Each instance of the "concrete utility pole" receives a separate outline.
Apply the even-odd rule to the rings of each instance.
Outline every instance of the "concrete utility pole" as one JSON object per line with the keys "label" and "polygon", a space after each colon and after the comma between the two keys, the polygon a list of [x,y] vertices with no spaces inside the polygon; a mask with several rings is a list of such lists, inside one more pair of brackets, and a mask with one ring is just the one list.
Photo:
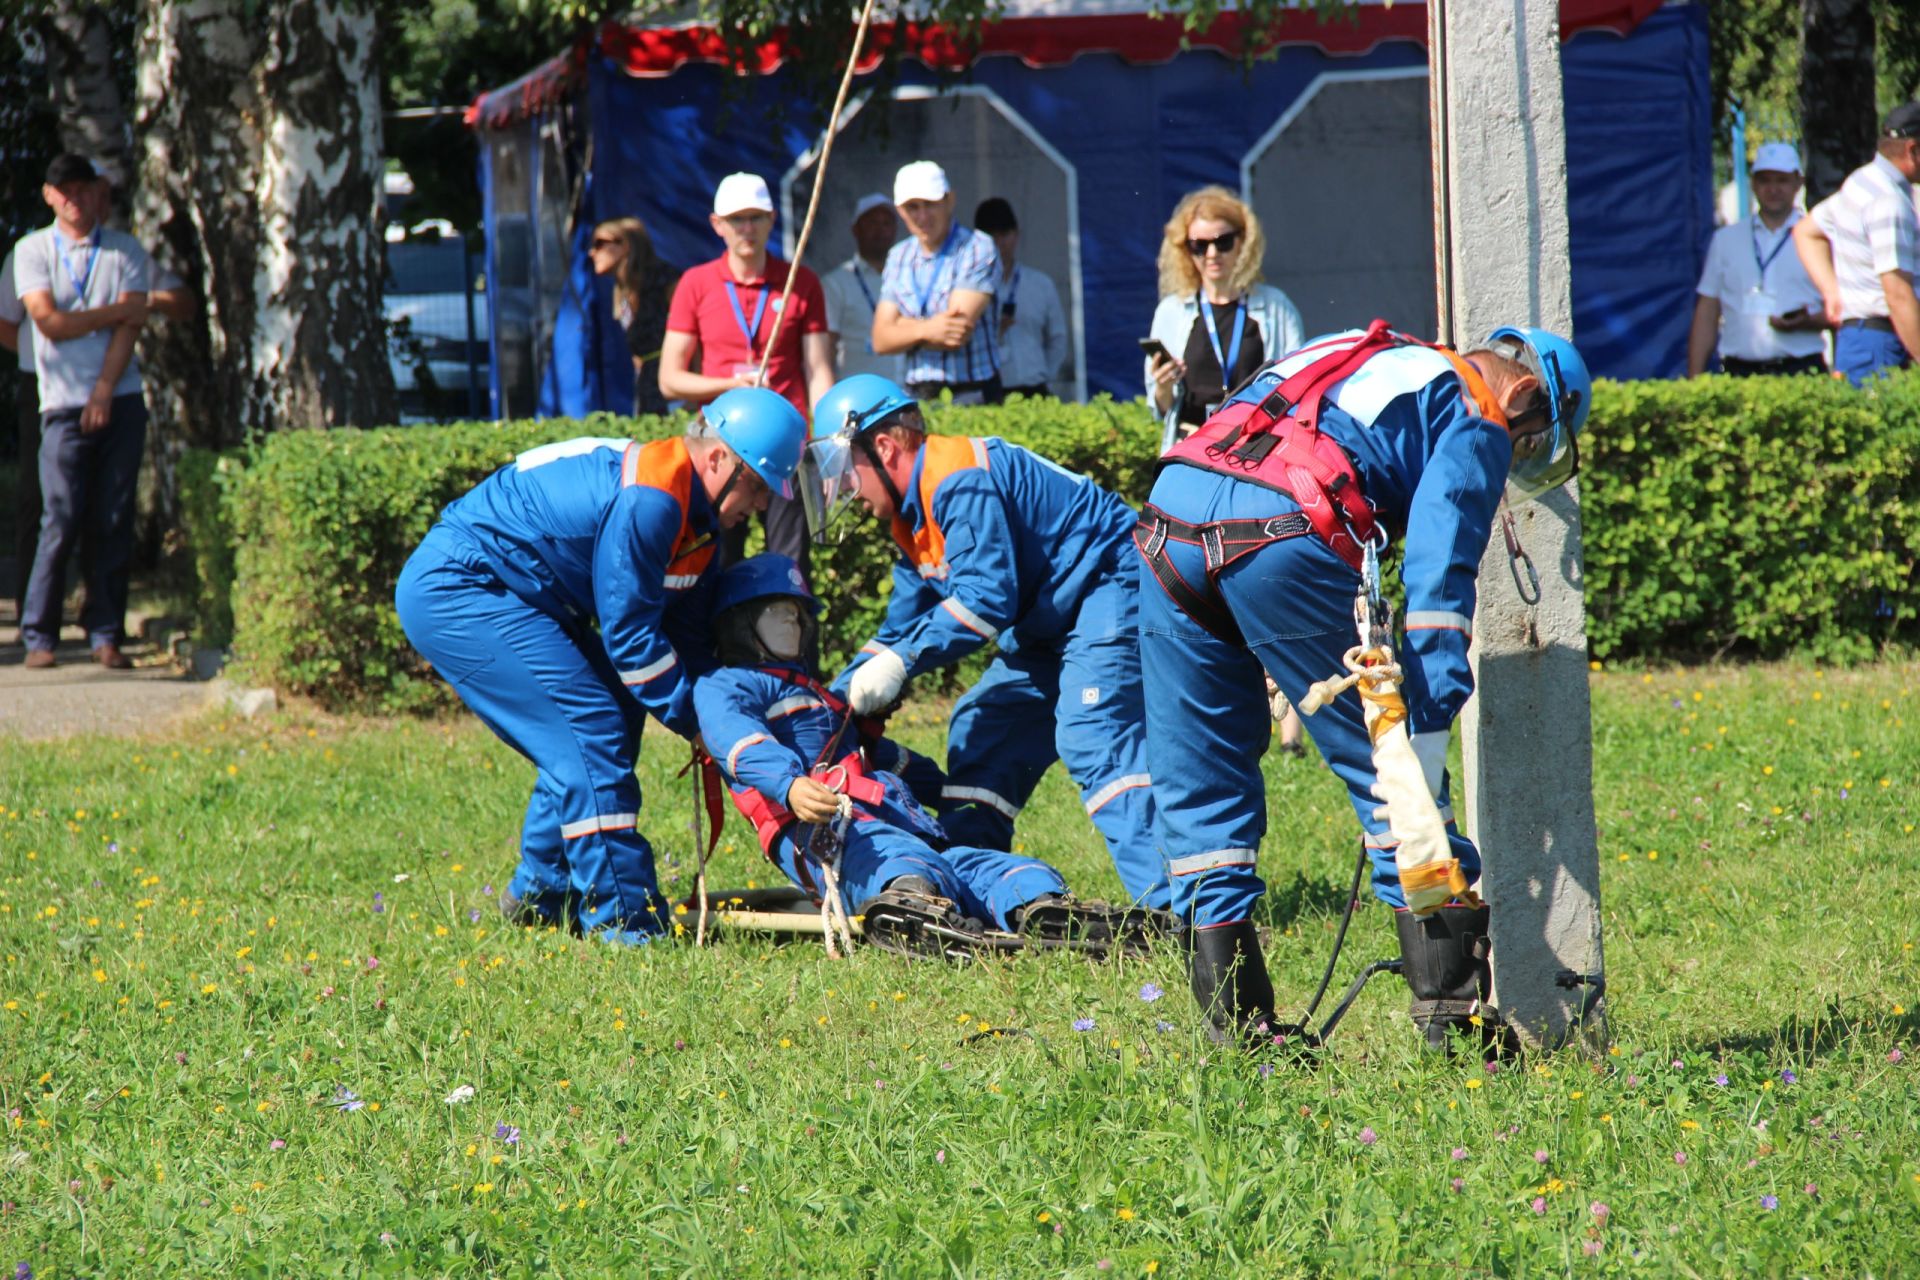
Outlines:
{"label": "concrete utility pole", "polygon": [[[1477,692],[1462,717],[1468,826],[1484,857],[1482,892],[1492,909],[1494,1002],[1530,1045],[1560,1045],[1574,1030],[1588,988],[1560,985],[1560,974],[1599,975],[1601,967],[1597,836],[1592,793],[1591,731],[1578,495],[1573,485],[1514,512],[1518,541],[1539,571],[1537,591],[1497,526],[1481,570],[1472,652]],[[1468,0],[1428,0],[1440,340],[1465,345],[1503,324],[1534,324],[1572,337],[1563,106],[1558,0],[1518,0],[1497,6]]]}

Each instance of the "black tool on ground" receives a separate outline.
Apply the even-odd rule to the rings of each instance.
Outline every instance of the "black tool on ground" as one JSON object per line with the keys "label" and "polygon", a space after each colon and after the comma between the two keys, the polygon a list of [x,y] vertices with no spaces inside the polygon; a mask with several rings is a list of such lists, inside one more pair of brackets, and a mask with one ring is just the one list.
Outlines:
{"label": "black tool on ground", "polygon": [[1572,1025],[1583,1026],[1605,997],[1605,976],[1599,973],[1583,974],[1571,969],[1562,969],[1556,975],[1556,987],[1569,990],[1583,988],[1581,999],[1572,1016]]}

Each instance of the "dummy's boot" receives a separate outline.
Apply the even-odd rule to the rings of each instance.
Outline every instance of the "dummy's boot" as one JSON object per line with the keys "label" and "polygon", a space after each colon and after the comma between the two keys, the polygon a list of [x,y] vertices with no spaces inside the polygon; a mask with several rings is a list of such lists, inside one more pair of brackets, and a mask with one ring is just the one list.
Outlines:
{"label": "dummy's boot", "polygon": [[1451,1030],[1470,1032],[1489,1058],[1510,1048],[1510,1036],[1487,1001],[1491,992],[1489,907],[1453,904],[1441,907],[1422,919],[1403,909],[1394,914],[1404,962],[1404,974],[1412,993],[1410,1016],[1431,1051],[1447,1051]]}
{"label": "dummy's boot", "polygon": [[1227,925],[1189,930],[1189,978],[1195,999],[1210,1025],[1209,1038],[1217,1043],[1252,1049],[1272,1044],[1275,1036],[1295,1028],[1283,1028],[1274,1012],[1275,997],[1255,925],[1249,920]]}
{"label": "dummy's boot", "polygon": [[1131,957],[1145,956],[1156,933],[1149,913],[1137,912],[1102,901],[1079,899],[1069,894],[1044,894],[1010,913],[1010,930],[1022,936],[1029,944],[1041,949],[1072,949],[1103,959],[1116,950]]}
{"label": "dummy's boot", "polygon": [[955,902],[938,894],[936,885],[918,876],[903,876],[890,881],[883,890],[858,907],[864,941],[881,949],[916,958],[939,958],[964,964],[983,951],[1018,950],[1019,939],[989,932],[985,923],[965,915]]}

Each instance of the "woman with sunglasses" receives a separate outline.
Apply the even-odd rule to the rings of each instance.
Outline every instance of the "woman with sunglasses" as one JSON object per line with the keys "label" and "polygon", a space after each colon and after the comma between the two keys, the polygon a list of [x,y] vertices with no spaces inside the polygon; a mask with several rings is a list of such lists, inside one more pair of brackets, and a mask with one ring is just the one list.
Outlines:
{"label": "woman with sunglasses", "polygon": [[1305,337],[1298,308],[1277,288],[1260,282],[1265,243],[1259,221],[1251,209],[1225,188],[1209,185],[1182,198],[1167,222],[1158,258],[1160,299],[1149,333],[1160,349],[1146,358],[1146,391],[1156,410],[1168,423],[1167,446],[1191,433],[1233,389],[1276,355],[1296,349]]}
{"label": "woman with sunglasses", "polygon": [[655,256],[647,229],[638,217],[623,217],[602,222],[595,227],[590,242],[589,256],[595,275],[612,277],[612,313],[626,335],[633,371],[634,414],[660,414],[666,412],[666,401],[658,390],[657,364],[664,339],[669,304],[676,274]]}

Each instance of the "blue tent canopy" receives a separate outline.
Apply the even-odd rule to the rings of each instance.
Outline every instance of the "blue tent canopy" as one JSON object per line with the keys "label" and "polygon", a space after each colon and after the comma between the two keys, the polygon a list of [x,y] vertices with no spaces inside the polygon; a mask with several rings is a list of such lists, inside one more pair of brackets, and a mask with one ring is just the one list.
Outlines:
{"label": "blue tent canopy", "polygon": [[[888,97],[871,97],[872,75],[856,78],[856,110],[837,141],[809,264],[822,273],[848,254],[844,214],[904,156],[936,154],[953,175],[963,217],[984,194],[1010,194],[1022,212],[1022,259],[1054,275],[1076,331],[1071,388],[1132,398],[1142,391],[1138,345],[1157,302],[1155,259],[1167,214],[1185,192],[1214,182],[1242,192],[1268,227],[1267,278],[1301,305],[1310,332],[1368,321],[1375,313],[1416,331],[1433,318],[1424,46],[1414,38],[1381,38],[1353,51],[1291,43],[1248,70],[1212,48],[1190,48],[1150,64],[1098,49],[1041,67],[1015,56],[979,56],[956,86],[908,62]],[[493,316],[493,407],[502,416],[632,410],[627,342],[612,317],[609,283],[590,274],[585,247],[596,221],[631,214],[643,219],[663,260],[684,267],[719,255],[706,215],[717,180],[734,170],[760,173],[778,190],[788,251],[805,205],[820,128],[782,68],[746,80],[709,61],[685,60],[658,74],[636,74],[632,56],[602,39],[477,102]],[[1670,377],[1682,372],[1695,283],[1713,225],[1706,9],[1697,3],[1659,6],[1627,30],[1578,30],[1562,43],[1575,335],[1596,374],[1617,378]]]}

